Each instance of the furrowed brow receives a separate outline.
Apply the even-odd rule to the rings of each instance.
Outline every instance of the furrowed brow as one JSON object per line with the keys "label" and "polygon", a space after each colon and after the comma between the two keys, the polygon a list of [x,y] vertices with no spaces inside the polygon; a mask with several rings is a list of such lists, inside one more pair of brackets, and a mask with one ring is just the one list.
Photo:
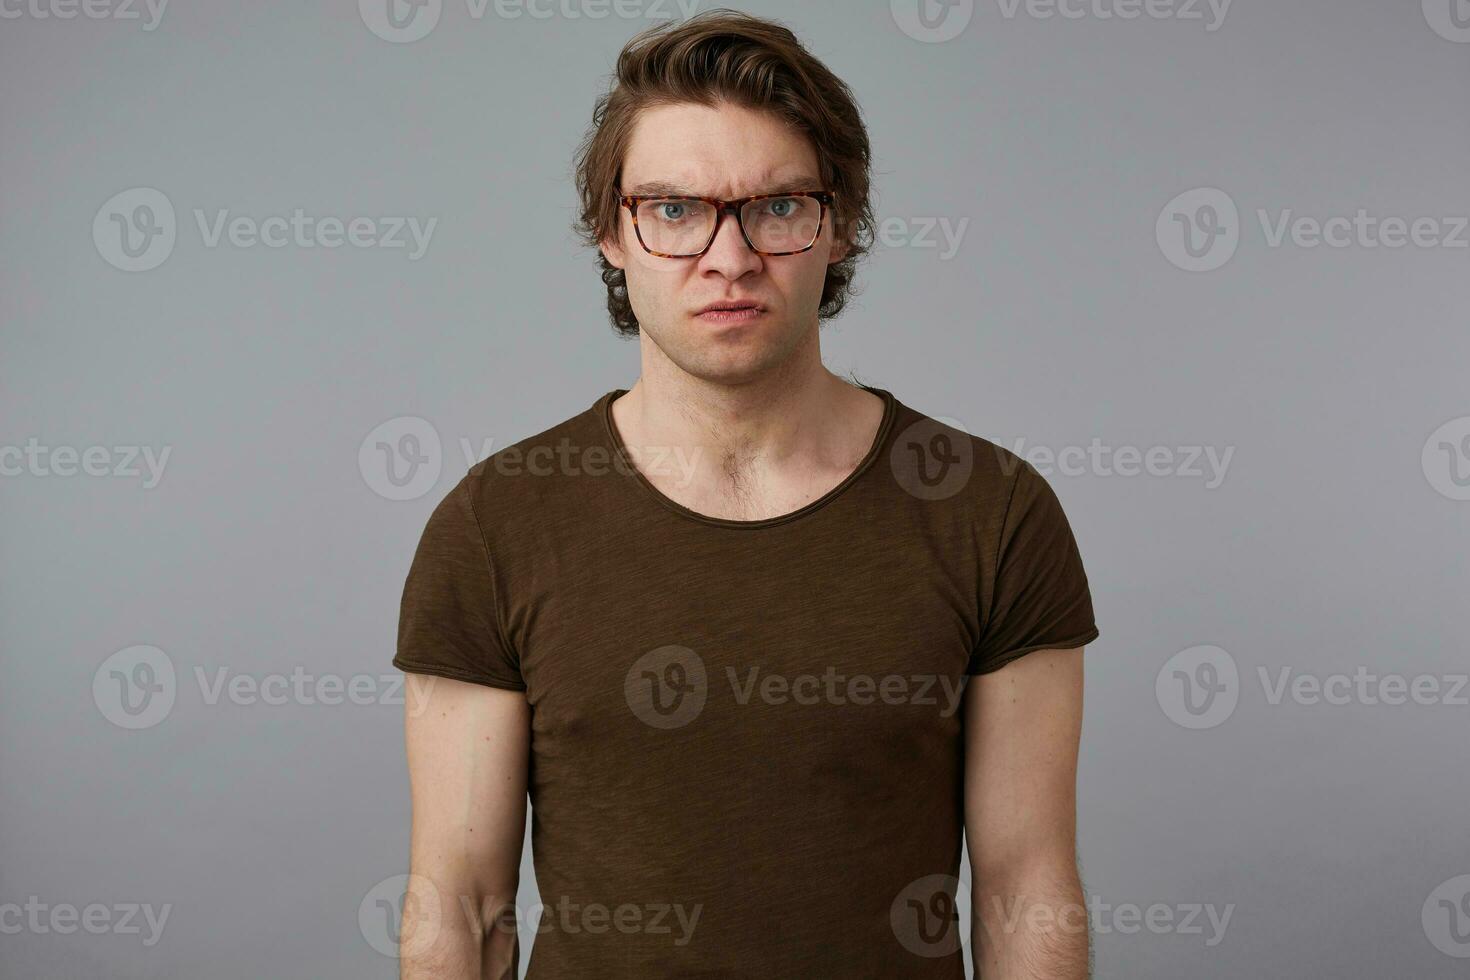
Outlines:
{"label": "furrowed brow", "polygon": [[808,191],[820,189],[822,185],[817,179],[805,177],[800,177],[792,179],[780,181],[770,185],[768,189],[758,193],[789,193],[801,191]]}
{"label": "furrowed brow", "polygon": [[641,183],[624,192],[631,196],[649,196],[653,195],[672,196],[698,196],[669,181],[656,180]]}
{"label": "furrowed brow", "polygon": [[[674,182],[662,180],[654,180],[638,184],[624,193],[630,196],[704,197],[710,195],[702,195]],[[771,183],[766,189],[755,193],[764,194],[775,194],[820,189],[820,182],[813,178],[800,177]]]}

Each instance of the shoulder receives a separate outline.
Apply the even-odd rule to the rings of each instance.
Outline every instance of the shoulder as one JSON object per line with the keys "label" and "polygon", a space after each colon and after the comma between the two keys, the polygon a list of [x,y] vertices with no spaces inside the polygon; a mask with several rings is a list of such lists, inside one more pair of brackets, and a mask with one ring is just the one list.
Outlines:
{"label": "shoulder", "polygon": [[967,430],[961,421],[941,414],[931,415],[900,402],[897,406],[888,454],[893,474],[900,487],[919,500],[961,508],[975,519],[1000,519],[1018,490],[1025,493],[1034,492],[1036,482],[1046,482],[1027,460],[997,442]]}
{"label": "shoulder", "polygon": [[450,495],[460,495],[485,531],[509,523],[523,522],[529,514],[570,499],[572,495],[587,488],[583,478],[614,472],[615,454],[604,428],[603,418],[598,409],[603,399],[593,405],[544,429],[501,448],[469,467]]}

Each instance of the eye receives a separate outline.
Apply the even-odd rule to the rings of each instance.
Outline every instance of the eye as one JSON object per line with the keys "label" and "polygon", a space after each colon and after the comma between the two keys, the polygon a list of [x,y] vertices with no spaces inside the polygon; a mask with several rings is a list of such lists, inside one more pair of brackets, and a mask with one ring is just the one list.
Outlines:
{"label": "eye", "polygon": [[767,202],[767,209],[774,217],[788,217],[797,209],[797,202],[792,198],[778,198]]}
{"label": "eye", "polygon": [[677,221],[683,218],[688,206],[682,202],[670,201],[658,203],[656,210],[657,218],[666,221]]}

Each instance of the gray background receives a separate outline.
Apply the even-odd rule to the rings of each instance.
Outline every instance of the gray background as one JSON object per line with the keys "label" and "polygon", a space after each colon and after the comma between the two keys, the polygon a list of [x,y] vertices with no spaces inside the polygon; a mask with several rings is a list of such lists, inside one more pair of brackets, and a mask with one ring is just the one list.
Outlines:
{"label": "gray background", "polygon": [[[172,447],[162,481],[20,469],[0,478],[0,904],[173,906],[161,936],[31,928],[0,933],[3,977],[390,977],[397,962],[374,951],[358,907],[407,865],[408,794],[391,659],[402,578],[429,511],[469,465],[459,440],[498,448],[565,418],[636,377],[637,346],[612,336],[592,260],[571,236],[570,156],[621,43],[673,3],[597,19],[587,3],[514,19],[446,0],[436,29],[412,44],[379,39],[354,3],[177,3],[159,21],[21,16],[0,20],[0,447]],[[1470,872],[1468,708],[1461,704],[1272,702],[1257,670],[1437,677],[1447,691],[1466,669],[1467,503],[1432,432],[1470,432],[1470,249],[1271,246],[1255,212],[1412,218],[1468,215],[1470,45],[1438,33],[1417,0],[1236,0],[1225,19],[1044,17],[981,0],[960,35],[936,44],[907,35],[887,3],[751,3],[741,9],[782,18],[856,91],[872,130],[877,213],[916,233],[927,218],[970,222],[953,256],[901,231],[864,266],[861,297],[823,335],[828,364],[1007,446],[1235,447],[1226,477],[1051,471],[1085,556],[1102,635],[1089,649],[1079,808],[1084,885],[1095,903],[1097,977],[1463,977],[1470,966],[1445,917]],[[414,216],[439,222],[422,259],[396,248],[207,247],[192,212],[289,216],[296,207],[315,217]],[[93,242],[92,223],[110,197],[136,187],[159,189],[177,210],[177,244],[154,270],[124,272]],[[1177,269],[1154,224],[1174,196],[1199,186],[1222,189],[1239,208],[1238,251],[1214,272]],[[136,644],[158,647],[174,667],[176,703],[158,723],[132,731],[109,720],[104,660]],[[389,500],[358,449],[380,424],[424,418],[440,437],[439,472],[413,500]],[[217,673],[366,678],[375,703],[208,701]],[[1238,668],[1234,711],[1199,729],[1183,724],[1171,657],[1214,645]],[[1206,916],[1178,925],[1198,905],[1232,915],[1218,942]],[[1129,903],[1175,925],[1135,928]],[[522,904],[536,900],[527,853]]]}

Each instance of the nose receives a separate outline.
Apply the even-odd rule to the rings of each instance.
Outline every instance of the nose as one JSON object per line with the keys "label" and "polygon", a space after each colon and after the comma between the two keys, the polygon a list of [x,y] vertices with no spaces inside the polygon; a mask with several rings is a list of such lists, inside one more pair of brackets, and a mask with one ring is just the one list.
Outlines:
{"label": "nose", "polygon": [[762,258],[747,245],[739,225],[738,216],[733,209],[727,209],[718,216],[715,236],[708,250],[700,259],[701,272],[716,272],[731,281],[762,269]]}

